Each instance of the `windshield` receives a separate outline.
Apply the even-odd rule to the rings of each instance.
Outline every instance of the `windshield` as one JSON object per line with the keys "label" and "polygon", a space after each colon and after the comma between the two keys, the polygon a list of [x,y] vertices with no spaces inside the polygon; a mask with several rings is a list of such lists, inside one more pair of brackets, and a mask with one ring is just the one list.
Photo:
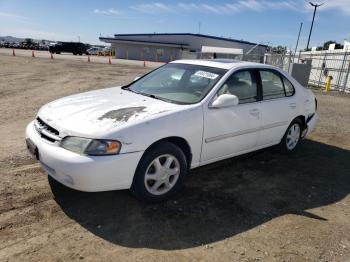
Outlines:
{"label": "windshield", "polygon": [[155,70],[128,86],[131,91],[167,101],[180,104],[192,104],[201,101],[218,81],[228,70],[223,69],[203,66],[177,63],[170,63]]}

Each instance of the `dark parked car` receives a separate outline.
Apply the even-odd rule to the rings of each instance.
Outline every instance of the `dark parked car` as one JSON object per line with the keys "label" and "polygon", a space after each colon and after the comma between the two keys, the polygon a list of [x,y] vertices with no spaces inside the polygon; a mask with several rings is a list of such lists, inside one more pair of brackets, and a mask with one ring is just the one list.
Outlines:
{"label": "dark parked car", "polygon": [[89,47],[89,46],[83,43],[77,42],[60,42],[58,43],[50,46],[49,49],[50,53],[54,53],[59,54],[62,52],[73,53],[73,55],[78,55],[87,54],[87,50]]}

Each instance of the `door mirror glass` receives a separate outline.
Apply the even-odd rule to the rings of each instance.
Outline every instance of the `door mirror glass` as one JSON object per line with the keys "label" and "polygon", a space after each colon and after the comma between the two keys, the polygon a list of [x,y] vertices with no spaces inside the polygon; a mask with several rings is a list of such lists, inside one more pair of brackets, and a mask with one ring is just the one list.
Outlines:
{"label": "door mirror glass", "polygon": [[222,94],[215,99],[211,105],[212,108],[221,108],[235,106],[239,104],[239,100],[237,96],[236,95],[228,94]]}

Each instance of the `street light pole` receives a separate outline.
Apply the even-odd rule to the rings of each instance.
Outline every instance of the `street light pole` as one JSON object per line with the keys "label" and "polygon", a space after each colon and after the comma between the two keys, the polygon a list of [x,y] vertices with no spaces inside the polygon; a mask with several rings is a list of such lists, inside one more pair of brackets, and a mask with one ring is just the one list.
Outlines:
{"label": "street light pole", "polygon": [[323,5],[325,3],[319,4],[315,4],[311,2],[308,3],[315,8],[314,9],[314,10],[312,22],[309,35],[308,40],[307,46],[306,50],[308,50],[311,36],[313,28],[315,16],[316,14],[317,8]]}
{"label": "street light pole", "polygon": [[299,42],[301,32],[303,25],[302,21],[300,25],[300,26],[297,40],[295,48],[294,54],[296,54]]}

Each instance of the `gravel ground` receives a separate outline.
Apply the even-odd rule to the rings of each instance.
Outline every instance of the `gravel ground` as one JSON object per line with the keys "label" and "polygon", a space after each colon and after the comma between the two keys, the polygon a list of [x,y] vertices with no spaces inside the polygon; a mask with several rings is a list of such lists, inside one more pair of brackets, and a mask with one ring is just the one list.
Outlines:
{"label": "gravel ground", "polygon": [[145,205],[132,198],[128,191],[85,193],[68,189],[49,179],[45,173],[26,152],[24,141],[24,130],[27,123],[32,120],[40,106],[54,99],[78,92],[128,83],[136,76],[144,73],[151,69],[135,66],[86,63],[82,61],[18,57],[0,54],[0,133],[1,137],[0,156],[0,173],[2,180],[0,187],[0,261],[68,261],[73,260],[98,261],[320,261],[350,261],[350,97],[317,93],[319,104],[319,121],[316,129],[295,154],[288,156],[279,154],[275,149],[269,149],[245,156],[223,161],[191,171],[182,194],[171,201],[155,205]]}

